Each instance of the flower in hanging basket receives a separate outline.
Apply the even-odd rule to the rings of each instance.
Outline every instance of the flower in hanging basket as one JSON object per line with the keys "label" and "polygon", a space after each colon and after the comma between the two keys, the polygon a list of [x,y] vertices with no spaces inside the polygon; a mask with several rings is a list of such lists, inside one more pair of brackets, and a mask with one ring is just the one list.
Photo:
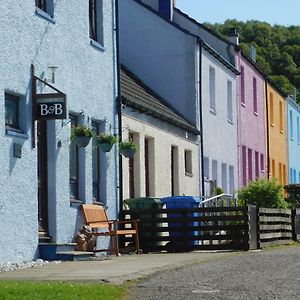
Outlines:
{"label": "flower in hanging basket", "polygon": [[96,136],[97,141],[100,148],[103,152],[109,152],[114,144],[117,142],[117,136],[111,134],[101,133],[100,135]]}
{"label": "flower in hanging basket", "polygon": [[78,125],[71,128],[71,141],[75,141],[78,146],[81,147],[85,147],[89,144],[91,137],[95,136],[94,135],[94,131],[90,128],[88,126],[82,125]]}
{"label": "flower in hanging basket", "polygon": [[136,144],[131,140],[127,140],[129,141],[123,141],[119,143],[119,145],[120,153],[124,156],[128,158],[131,157],[133,157],[137,149],[137,144]]}

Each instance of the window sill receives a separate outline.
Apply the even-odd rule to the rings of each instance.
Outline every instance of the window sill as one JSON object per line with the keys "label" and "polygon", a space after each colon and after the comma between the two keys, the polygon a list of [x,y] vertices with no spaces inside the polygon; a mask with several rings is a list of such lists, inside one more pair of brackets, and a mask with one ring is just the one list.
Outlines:
{"label": "window sill", "polygon": [[6,128],[6,135],[10,136],[17,137],[25,139],[28,139],[29,138],[27,134],[26,134],[22,131],[12,129],[8,128]]}
{"label": "window sill", "polygon": [[279,133],[284,134],[284,131],[282,130],[279,131],[281,132]]}
{"label": "window sill", "polygon": [[271,127],[275,127],[274,123],[271,123],[270,125]]}
{"label": "window sill", "polygon": [[80,200],[74,198],[70,198],[70,206],[75,207],[77,207],[83,204],[84,202]]}
{"label": "window sill", "polygon": [[228,118],[228,123],[232,125],[234,124],[233,120],[229,119]]}
{"label": "window sill", "polygon": [[189,177],[193,177],[193,174],[188,172],[185,172],[185,176]]}
{"label": "window sill", "polygon": [[242,102],[241,101],[241,106],[246,107],[246,104]]}
{"label": "window sill", "polygon": [[210,113],[211,113],[215,115],[216,115],[216,110],[215,110],[211,108],[210,109]]}
{"label": "window sill", "polygon": [[258,113],[257,112],[253,112],[254,115],[257,116],[258,116]]}
{"label": "window sill", "polygon": [[46,12],[41,9],[37,7],[36,6],[35,14],[40,17],[41,17],[50,22],[54,24],[55,24],[55,21],[53,17]]}
{"label": "window sill", "polygon": [[102,51],[105,51],[105,47],[100,43],[96,41],[93,39],[91,39],[90,42],[91,45],[96,48]]}

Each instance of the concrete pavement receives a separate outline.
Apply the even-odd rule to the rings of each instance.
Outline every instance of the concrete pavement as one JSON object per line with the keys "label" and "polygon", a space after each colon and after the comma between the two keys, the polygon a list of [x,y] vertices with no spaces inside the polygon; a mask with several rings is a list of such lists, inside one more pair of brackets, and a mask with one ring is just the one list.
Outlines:
{"label": "concrete pavement", "polygon": [[170,269],[217,259],[235,254],[235,252],[190,252],[188,253],[165,253],[153,254],[127,255],[116,257],[111,257],[105,260],[78,261],[76,262],[66,262],[58,264],[51,264],[13,271],[0,273],[0,280],[22,280],[45,281],[62,281],[103,282],[115,284],[121,284],[126,281],[138,279],[157,272],[158,271]]}

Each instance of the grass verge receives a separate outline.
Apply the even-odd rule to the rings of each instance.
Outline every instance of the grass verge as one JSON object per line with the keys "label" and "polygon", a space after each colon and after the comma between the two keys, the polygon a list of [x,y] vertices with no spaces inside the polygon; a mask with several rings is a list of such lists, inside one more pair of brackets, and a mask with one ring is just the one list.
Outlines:
{"label": "grass verge", "polygon": [[0,281],[0,299],[4,300],[67,300],[118,300],[123,299],[126,293],[127,285],[113,285],[90,283],[92,284],[80,283],[50,282],[13,281]]}

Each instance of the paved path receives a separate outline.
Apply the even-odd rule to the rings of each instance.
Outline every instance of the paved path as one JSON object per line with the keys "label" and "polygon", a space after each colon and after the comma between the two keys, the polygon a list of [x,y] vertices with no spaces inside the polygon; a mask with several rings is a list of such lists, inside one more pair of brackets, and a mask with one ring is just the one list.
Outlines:
{"label": "paved path", "polygon": [[221,253],[204,253],[190,252],[192,253],[162,254],[127,255],[118,257],[112,257],[111,259],[99,261],[100,260],[89,261],[69,262],[58,264],[51,264],[44,266],[38,266],[21,270],[0,273],[0,280],[29,280],[72,281],[107,282],[120,284],[126,281],[140,278],[157,272],[162,270],[166,270],[170,268],[176,268],[203,262],[209,260],[214,260],[228,256],[235,255],[235,252]]}
{"label": "paved path", "polygon": [[200,299],[207,300],[226,299],[245,300],[259,299],[264,300],[272,299],[293,300],[300,300],[300,247],[281,247],[262,251],[248,252],[242,252],[238,254],[223,258],[206,261],[200,264],[179,269],[155,274],[137,283],[136,287],[132,288],[130,292],[131,296],[129,299],[140,300],[154,299],[175,300],[196,300]]}

